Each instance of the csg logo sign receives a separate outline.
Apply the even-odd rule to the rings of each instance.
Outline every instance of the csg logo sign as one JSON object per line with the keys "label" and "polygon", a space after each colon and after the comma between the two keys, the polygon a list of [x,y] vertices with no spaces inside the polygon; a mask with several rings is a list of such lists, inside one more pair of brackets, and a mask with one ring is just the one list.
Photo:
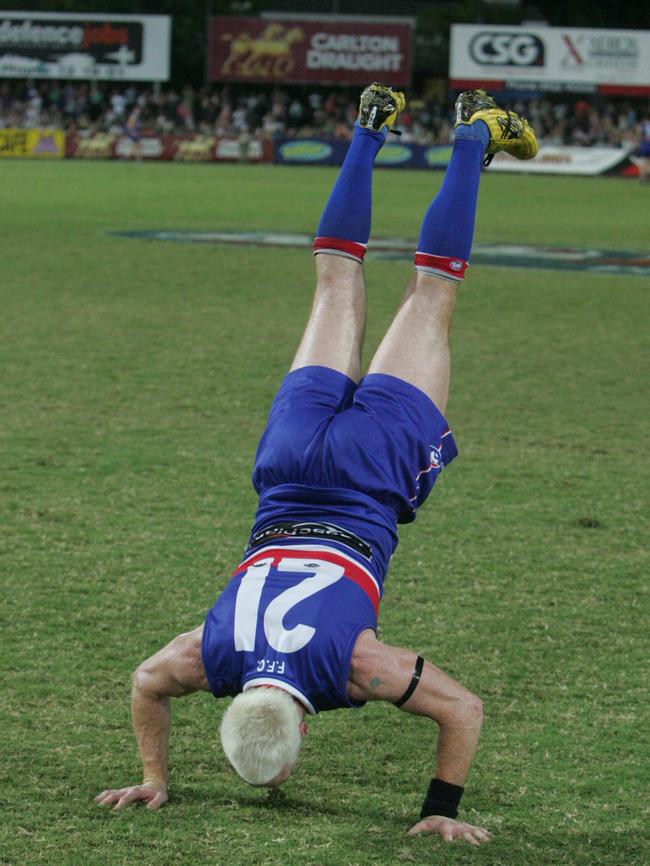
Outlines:
{"label": "csg logo sign", "polygon": [[491,65],[524,67],[543,66],[545,58],[544,44],[540,38],[533,34],[521,32],[482,31],[474,37],[470,44],[470,54],[475,63],[482,65]]}

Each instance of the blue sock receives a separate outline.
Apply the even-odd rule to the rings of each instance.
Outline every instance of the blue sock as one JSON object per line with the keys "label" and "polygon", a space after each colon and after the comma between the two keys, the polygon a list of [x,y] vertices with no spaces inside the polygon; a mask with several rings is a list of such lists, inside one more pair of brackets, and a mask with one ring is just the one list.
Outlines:
{"label": "blue sock", "polygon": [[316,234],[316,238],[335,238],[363,245],[367,244],[370,235],[372,196],[372,171],[375,158],[386,138],[386,133],[369,130],[355,125],[351,143],[333,189],[321,217]]}
{"label": "blue sock", "polygon": [[482,160],[490,139],[489,129],[483,121],[477,121],[470,125],[461,124],[456,129],[452,155],[441,187],[423,219],[418,246],[418,252],[435,256],[455,258],[467,262],[471,253]]}

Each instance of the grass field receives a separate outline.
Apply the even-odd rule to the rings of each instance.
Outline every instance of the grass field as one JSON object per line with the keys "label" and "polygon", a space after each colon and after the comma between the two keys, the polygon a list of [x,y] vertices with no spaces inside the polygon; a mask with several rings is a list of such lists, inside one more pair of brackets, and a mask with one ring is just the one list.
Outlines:
{"label": "grass field", "polygon": [[[140,808],[112,814],[92,803],[97,791],[138,781],[139,767],[129,722],[129,674],[136,664],[178,632],[198,625],[243,550],[255,505],[248,472],[271,398],[290,359],[310,303],[313,264],[307,251],[159,243],[110,236],[108,230],[181,229],[312,231],[334,175],[331,169],[1,162],[0,329],[0,545],[2,633],[0,863],[83,865],[155,864],[325,866],[483,863],[492,866],[645,866],[650,860],[648,828],[648,673],[649,285],[640,277],[491,267],[473,268],[462,288],[453,337],[454,371],[449,413],[461,452],[414,525],[403,528],[381,613],[381,638],[417,649],[485,698],[486,724],[464,802],[463,817],[493,829],[495,841],[478,850],[405,834],[417,813],[432,771],[436,726],[381,705],[320,716],[312,722],[299,770],[272,802],[229,772],[217,741],[222,706],[203,694],[175,703],[171,750],[172,803],[157,815]],[[476,240],[648,250],[648,190],[630,181],[484,176]],[[376,176],[374,235],[413,238],[441,175],[390,170]],[[370,261],[366,268],[369,291],[368,350],[376,345],[409,275],[409,263]]]}

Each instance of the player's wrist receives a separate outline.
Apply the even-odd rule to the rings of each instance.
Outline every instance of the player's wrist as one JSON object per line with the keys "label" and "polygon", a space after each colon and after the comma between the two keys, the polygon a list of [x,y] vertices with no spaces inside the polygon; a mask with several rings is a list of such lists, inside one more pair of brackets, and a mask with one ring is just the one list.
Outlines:
{"label": "player's wrist", "polygon": [[144,786],[154,787],[166,790],[167,786],[166,780],[159,777],[151,776],[145,776],[141,784]]}
{"label": "player's wrist", "polygon": [[451,818],[457,818],[459,804],[464,792],[464,787],[450,783],[434,777],[431,781],[420,814],[421,819],[434,815]]}

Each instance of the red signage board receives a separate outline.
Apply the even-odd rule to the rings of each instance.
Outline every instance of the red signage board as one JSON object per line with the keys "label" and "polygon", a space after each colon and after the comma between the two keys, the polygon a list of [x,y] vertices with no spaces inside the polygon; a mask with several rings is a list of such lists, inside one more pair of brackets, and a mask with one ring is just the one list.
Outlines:
{"label": "red signage board", "polygon": [[169,135],[143,135],[136,144],[129,136],[102,132],[81,136],[73,132],[66,135],[66,157],[80,159],[106,159],[161,160],[197,163],[204,162],[271,162],[274,155],[272,141],[253,139],[244,143],[234,138],[222,138],[200,135],[185,136]]}
{"label": "red signage board", "polygon": [[408,86],[410,82],[412,29],[407,23],[365,23],[357,19],[346,22],[345,18],[319,19],[294,17],[287,19],[232,17],[212,17],[209,30],[209,80],[266,83],[299,83],[308,82],[350,84],[365,84],[376,81],[395,86]]}

